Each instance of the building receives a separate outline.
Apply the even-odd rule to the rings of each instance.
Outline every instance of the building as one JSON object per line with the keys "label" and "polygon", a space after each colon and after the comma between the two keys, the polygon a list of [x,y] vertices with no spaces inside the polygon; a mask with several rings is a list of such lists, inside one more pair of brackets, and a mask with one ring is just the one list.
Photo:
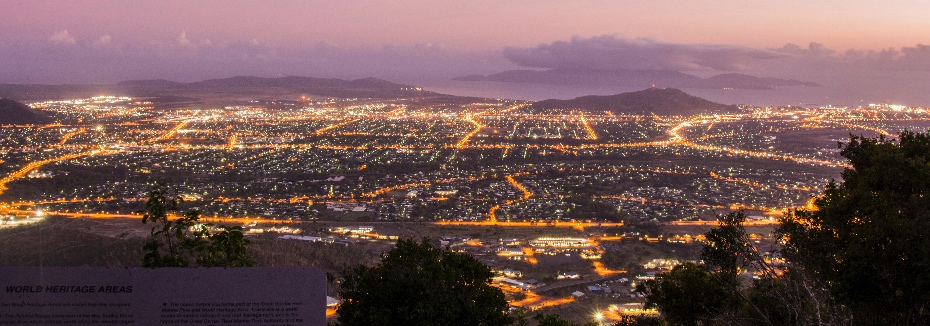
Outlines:
{"label": "building", "polygon": [[538,247],[581,247],[590,246],[590,242],[584,238],[558,237],[542,237],[537,239],[530,242],[531,246]]}

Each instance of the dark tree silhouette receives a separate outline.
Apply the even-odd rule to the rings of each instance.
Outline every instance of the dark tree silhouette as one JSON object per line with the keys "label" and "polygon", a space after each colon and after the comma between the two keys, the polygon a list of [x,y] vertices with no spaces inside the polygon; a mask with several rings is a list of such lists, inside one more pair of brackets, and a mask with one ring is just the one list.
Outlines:
{"label": "dark tree silhouette", "polygon": [[[924,325],[930,318],[930,134],[904,131],[895,139],[852,136],[848,144],[840,144],[842,156],[849,160],[850,167],[844,170],[842,183],[830,182],[822,196],[815,198],[810,207],[785,214],[776,232],[783,246],[776,252],[786,259],[784,266],[773,266],[764,259],[765,253],[760,252],[749,239],[743,226],[746,217],[740,212],[719,217],[721,225],[707,233],[707,242],[702,251],[703,265],[683,265],[643,287],[649,303],[657,306],[671,324],[694,324],[695,319],[703,324],[787,325]],[[728,309],[714,310],[716,302],[706,297],[718,286],[735,301]],[[749,270],[759,278],[750,284],[740,275]]]}
{"label": "dark tree silhouette", "polygon": [[785,217],[778,231],[785,240],[784,254],[799,270],[827,283],[833,296],[852,311],[854,324],[922,324],[930,320],[930,138],[928,134],[903,131],[896,140],[883,137],[871,138],[852,136],[850,142],[842,148],[842,156],[848,159],[851,166],[842,173],[843,183],[830,183],[823,194],[814,200],[812,209],[800,210]]}
{"label": "dark tree silhouette", "polygon": [[646,293],[647,297],[646,307],[657,307],[667,322],[672,325],[696,325],[700,323],[706,325],[717,317],[728,306],[734,306],[735,302],[731,293],[708,271],[704,267],[691,263],[687,263],[677,266],[668,273],[659,276],[654,280],[647,281],[639,286],[639,291]]}
{"label": "dark tree silhouette", "polygon": [[347,326],[362,325],[510,325],[514,320],[508,312],[508,305],[502,291],[490,285],[492,271],[470,255],[444,251],[432,246],[425,238],[421,243],[409,239],[398,241],[395,248],[384,254],[382,261],[376,267],[358,266],[345,271],[340,296],[344,301],[337,311],[339,325]]}

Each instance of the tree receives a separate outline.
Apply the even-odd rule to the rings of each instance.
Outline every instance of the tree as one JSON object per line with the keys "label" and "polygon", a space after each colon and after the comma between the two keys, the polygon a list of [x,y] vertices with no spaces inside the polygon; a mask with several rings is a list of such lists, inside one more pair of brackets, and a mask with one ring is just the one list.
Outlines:
{"label": "tree", "polygon": [[830,293],[841,303],[848,306],[853,313],[853,322],[857,324],[921,324],[930,319],[930,138],[928,134],[903,131],[896,140],[883,137],[871,138],[851,136],[850,142],[842,148],[841,155],[849,160],[850,166],[842,172],[843,184],[830,183],[822,196],[815,198],[812,209],[801,209],[784,217],[778,230],[785,242],[783,253],[800,272],[806,273],[829,284]]}
{"label": "tree", "polygon": [[509,325],[514,321],[508,312],[508,305],[501,290],[490,285],[492,274],[490,269],[474,258],[466,254],[443,251],[433,246],[425,239],[419,243],[411,239],[398,240],[395,248],[384,254],[381,262],[376,267],[358,266],[345,270],[340,295],[344,301],[337,311],[339,325],[349,326],[364,325]]}
{"label": "tree", "polygon": [[640,315],[635,316],[629,315],[622,315],[613,326],[659,326],[663,325],[662,321],[658,318],[654,316]]}
{"label": "tree", "polygon": [[[721,225],[707,233],[707,242],[702,250],[705,272],[696,269],[689,273],[673,271],[648,284],[648,301],[658,306],[669,322],[676,323],[689,315],[693,319],[707,318],[707,309],[692,309],[707,306],[700,294],[706,292],[692,284],[706,284],[706,274],[738,301],[735,307],[719,311],[711,322],[723,324],[769,325],[924,324],[930,319],[930,135],[903,131],[897,139],[852,137],[847,145],[841,145],[841,155],[849,160],[850,167],[844,170],[842,183],[830,182],[822,196],[815,198],[810,208],[794,210],[782,218],[776,232],[782,245],[776,252],[786,259],[784,266],[772,266],[748,238],[743,227],[745,216],[736,212],[719,217]],[[747,286],[742,271],[753,272],[758,279]],[[696,299],[689,301],[669,300],[669,293],[678,294],[672,300],[687,294]],[[676,277],[693,279],[690,288],[673,281]]]}
{"label": "tree", "polygon": [[532,318],[538,323],[537,326],[582,326],[567,320],[558,315],[550,314],[538,313]]}
{"label": "tree", "polygon": [[142,223],[152,222],[157,224],[151,228],[149,240],[144,245],[143,267],[242,267],[255,266],[254,262],[246,250],[249,240],[244,238],[241,227],[237,226],[230,227],[223,225],[217,226],[199,221],[200,211],[190,210],[179,216],[172,216],[174,212],[179,212],[183,199],[179,196],[170,194],[161,186],[151,191],[144,210],[138,212],[143,215]]}
{"label": "tree", "polygon": [[733,305],[732,295],[705,267],[692,263],[685,263],[675,267],[668,273],[660,275],[654,279],[639,285],[638,291],[647,294],[646,307],[656,307],[661,312],[664,319],[671,325],[707,325],[728,307]]}
{"label": "tree", "polygon": [[715,228],[706,233],[706,243],[701,250],[701,256],[709,268],[714,271],[714,275],[724,284],[730,286],[737,286],[739,273],[750,268],[767,272],[771,270],[768,266],[762,265],[763,261],[758,250],[750,240],[748,234],[743,226],[746,219],[744,212],[740,211],[717,216],[719,225]]}
{"label": "tree", "polygon": [[[707,240],[701,252],[702,264],[687,263],[677,266],[670,272],[640,285],[638,291],[647,294],[647,306],[656,306],[662,314],[665,321],[673,325],[841,325],[848,323],[848,313],[835,303],[825,290],[822,282],[810,279],[792,270],[774,266],[767,262],[764,254],[750,240],[743,224],[746,218],[743,212],[733,212],[718,217],[720,225],[706,233]],[[757,277],[749,284],[748,278],[742,277],[748,271]]]}
{"label": "tree", "polygon": [[[825,284],[821,281],[813,279],[790,268],[774,266],[765,259],[766,255],[777,256],[775,251],[763,252],[752,242],[744,226],[746,215],[740,211],[718,216],[719,226],[706,233],[707,241],[701,250],[701,258],[712,276],[731,298],[728,304],[731,308],[716,316],[716,321],[722,324],[733,325],[821,325],[846,324],[848,312],[836,304],[825,290]],[[753,273],[755,278],[750,286],[745,286],[741,275],[745,272]]]}

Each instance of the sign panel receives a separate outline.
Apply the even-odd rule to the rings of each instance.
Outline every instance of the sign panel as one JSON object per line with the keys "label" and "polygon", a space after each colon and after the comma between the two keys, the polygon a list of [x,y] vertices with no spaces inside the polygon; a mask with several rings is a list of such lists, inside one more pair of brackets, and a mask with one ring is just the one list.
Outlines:
{"label": "sign panel", "polygon": [[0,267],[0,325],[200,325],[207,326],[232,325],[287,326],[310,325],[325,325],[326,283],[325,275],[320,269],[305,267],[202,268],[79,268],[54,267]]}

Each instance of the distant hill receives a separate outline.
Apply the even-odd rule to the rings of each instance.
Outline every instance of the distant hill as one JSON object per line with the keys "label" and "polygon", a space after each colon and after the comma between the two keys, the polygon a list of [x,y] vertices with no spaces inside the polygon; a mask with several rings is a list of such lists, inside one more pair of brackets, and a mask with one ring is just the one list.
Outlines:
{"label": "distant hill", "polygon": [[272,78],[249,76],[238,76],[222,79],[212,79],[189,83],[179,83],[162,80],[142,80],[122,82],[118,85],[131,87],[135,92],[172,91],[209,92],[234,92],[246,89],[252,89],[256,90],[273,88],[284,89],[316,95],[335,97],[359,97],[370,98],[397,97],[416,95],[430,95],[430,92],[417,91],[414,86],[399,84],[376,78],[367,78],[352,80],[347,80],[332,78],[321,78],[292,76]]}
{"label": "distant hill", "polygon": [[536,102],[532,105],[533,109],[542,110],[558,108],[577,109],[592,111],[608,111],[616,113],[637,114],[645,114],[654,113],[658,115],[690,115],[702,113],[718,113],[738,110],[736,106],[717,103],[690,95],[678,89],[668,88],[652,88],[639,91],[606,96],[585,96],[567,100],[559,100],[553,99]]}
{"label": "distant hill", "polygon": [[182,83],[171,81],[163,79],[156,79],[154,80],[133,80],[120,82],[116,85],[125,86],[152,86],[159,87],[172,86],[176,86],[182,84]]}
{"label": "distant hill", "polygon": [[167,98],[175,96],[195,99],[204,95],[240,94],[249,97],[263,96],[297,95],[301,94],[340,98],[386,98],[409,97],[453,97],[422,90],[414,86],[399,84],[376,78],[366,78],[351,80],[292,76],[271,78],[250,76],[238,76],[229,78],[205,80],[191,83],[177,82],[162,79],[125,81],[115,84],[76,84],[54,85],[26,84],[0,84],[0,97],[41,100],[46,99],[88,97],[103,94],[117,94],[138,97],[148,97]]}
{"label": "distant hill", "polygon": [[19,124],[46,124],[52,122],[52,119],[24,104],[7,98],[0,98],[0,125]]}
{"label": "distant hill", "polygon": [[734,73],[717,75],[706,79],[696,76],[675,71],[661,70],[605,70],[583,69],[552,69],[543,71],[529,70],[511,70],[489,75],[474,75],[452,78],[461,81],[485,81],[564,85],[632,86],[647,87],[655,85],[666,87],[710,89],[743,89],[768,90],[777,87],[799,86],[820,87],[817,83],[806,82],[790,79],[766,78]]}
{"label": "distant hill", "polygon": [[679,86],[683,84],[692,84],[701,81],[699,77],[675,71],[657,70],[605,70],[583,69],[553,69],[544,71],[528,70],[511,70],[485,76],[481,75],[475,75],[459,77],[452,79],[463,81],[489,81],[523,83],[565,85],[596,85],[619,86],[637,86],[648,87],[654,84],[661,85],[672,85]]}

